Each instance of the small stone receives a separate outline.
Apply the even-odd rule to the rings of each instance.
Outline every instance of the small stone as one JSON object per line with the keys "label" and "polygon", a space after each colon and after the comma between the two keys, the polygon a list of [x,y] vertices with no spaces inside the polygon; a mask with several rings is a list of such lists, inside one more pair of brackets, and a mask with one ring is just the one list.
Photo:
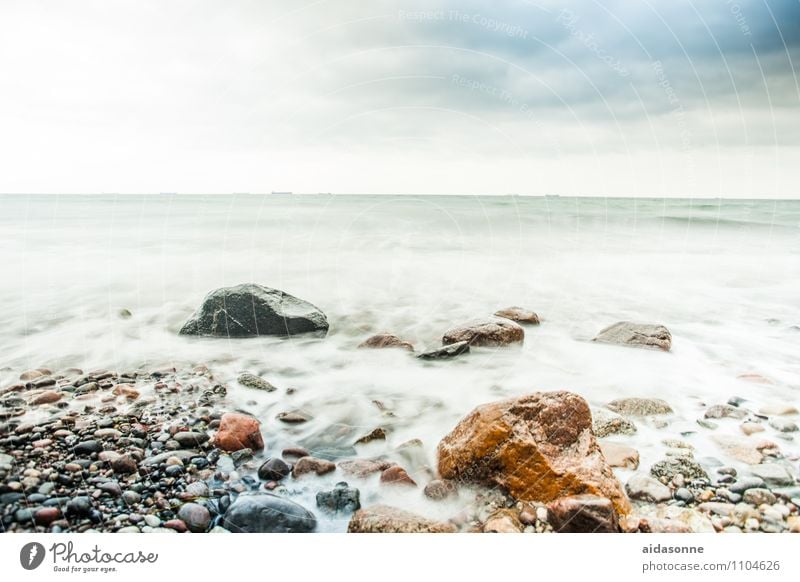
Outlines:
{"label": "small stone", "polygon": [[417,487],[416,483],[402,467],[395,465],[384,470],[381,474],[380,479],[380,483],[386,485],[400,485]]}
{"label": "small stone", "polygon": [[290,424],[298,424],[307,422],[312,419],[311,415],[301,410],[294,410],[292,411],[284,411],[276,415],[276,419],[282,422]]}
{"label": "small stone", "polygon": [[768,405],[760,408],[759,413],[766,416],[785,416],[796,415],[799,413],[798,409],[794,406],[786,404],[774,404],[772,405]]}
{"label": "small stone", "polygon": [[592,428],[596,437],[600,438],[615,434],[628,435],[636,434],[637,430],[635,424],[630,420],[618,414],[605,409],[592,409]]}
{"label": "small stone", "polygon": [[724,405],[715,405],[708,408],[704,414],[704,418],[709,419],[731,418],[740,419],[747,417],[747,412],[739,408],[726,404]]}
{"label": "small stone", "polygon": [[311,452],[307,449],[300,447],[290,447],[282,450],[281,456],[284,458],[297,459],[308,456],[311,456]]}
{"label": "small stone", "polygon": [[746,435],[751,435],[756,433],[766,431],[763,425],[759,423],[753,422],[745,422],[740,425],[740,430]]}
{"label": "small stone", "polygon": [[686,456],[679,456],[666,459],[654,464],[651,468],[650,472],[652,476],[664,482],[670,482],[678,473],[688,480],[701,479],[708,479],[707,473],[697,462]]}
{"label": "small stone", "polygon": [[618,399],[610,402],[606,407],[614,412],[627,416],[650,416],[657,415],[672,414],[673,410],[670,405],[663,400],[654,398],[637,398],[633,397]]}
{"label": "small stone", "polygon": [[611,442],[602,442],[600,447],[608,464],[612,467],[626,468],[636,470],[639,465],[639,454],[637,450],[631,447],[617,443]]}
{"label": "small stone", "polygon": [[77,455],[88,455],[94,453],[99,453],[103,449],[102,445],[99,441],[95,440],[88,440],[80,442],[73,447],[73,452]]}
{"label": "small stone", "polygon": [[239,413],[229,413],[224,413],[220,420],[219,429],[214,439],[214,444],[219,448],[229,452],[240,450],[238,449],[249,448],[255,450],[260,450],[264,448],[264,444],[260,429],[260,424],[258,420],[251,416]]}
{"label": "small stone", "polygon": [[297,461],[292,470],[293,477],[297,478],[305,474],[314,473],[320,476],[331,472],[335,470],[336,466],[334,463],[326,460],[309,456],[301,458]]}
{"label": "small stone", "polygon": [[383,505],[375,505],[356,512],[348,525],[348,532],[353,533],[449,533],[454,532],[455,528],[452,524],[434,521],[400,509]]}
{"label": "small stone", "polygon": [[728,488],[731,492],[742,494],[749,489],[758,488],[764,488],[765,484],[763,479],[756,477],[739,477],[735,483],[731,484]]}
{"label": "small stone", "polygon": [[668,487],[652,477],[642,474],[636,474],[631,477],[626,484],[625,488],[629,497],[633,499],[656,503],[667,501],[672,498],[672,493]]}
{"label": "small stone", "polygon": [[593,341],[597,342],[668,351],[671,349],[672,335],[664,325],[623,321],[611,325],[600,331]]}
{"label": "small stone", "polygon": [[370,337],[357,346],[358,348],[365,349],[375,349],[398,348],[412,352],[414,351],[413,344],[400,338],[396,335],[385,333],[381,333]]}
{"label": "small stone", "polygon": [[33,516],[35,524],[42,526],[48,526],[53,522],[61,517],[61,510],[57,507],[44,507],[35,511]]}
{"label": "small stone", "polygon": [[123,501],[126,505],[133,505],[138,504],[141,500],[141,494],[131,490],[127,490],[122,493],[121,497]]}
{"label": "small stone", "polygon": [[130,474],[138,472],[138,467],[136,462],[130,455],[122,455],[111,462],[111,466],[114,473],[121,474]]}
{"label": "small stone", "polygon": [[260,377],[250,373],[241,373],[237,379],[238,383],[249,388],[270,392],[277,390],[275,386]]}
{"label": "small stone", "polygon": [[424,495],[430,499],[437,501],[457,496],[458,492],[456,485],[452,481],[436,479],[429,482],[424,488]]}
{"label": "small stone", "polygon": [[208,441],[210,437],[206,432],[182,431],[175,434],[172,438],[183,448],[195,448]]}
{"label": "small stone", "polygon": [[191,483],[186,486],[186,492],[189,496],[194,498],[201,497],[208,497],[210,492],[208,487],[206,483],[201,481],[196,481]]}
{"label": "small stone", "polygon": [[468,341],[461,341],[438,348],[435,348],[424,352],[417,355],[417,358],[424,360],[441,360],[450,359],[469,353],[470,349],[470,345]]}
{"label": "small stone", "polygon": [[92,509],[92,504],[90,498],[86,496],[78,496],[69,501],[66,506],[66,516],[84,517],[88,516]]}
{"label": "small stone", "polygon": [[318,507],[330,513],[338,514],[341,513],[352,513],[360,509],[360,494],[358,489],[350,487],[346,482],[341,482],[336,484],[333,490],[329,491],[321,491],[316,494],[316,503]]}
{"label": "small stone", "polygon": [[792,421],[788,419],[778,418],[773,418],[769,421],[769,425],[774,429],[780,432],[784,433],[797,432],[798,428],[797,424]]}
{"label": "small stone", "polygon": [[210,523],[211,517],[208,509],[204,506],[197,503],[185,503],[179,510],[177,515],[179,519],[183,521],[191,532],[199,533],[205,531]]}
{"label": "small stone", "polygon": [[376,440],[386,440],[386,433],[383,428],[378,427],[373,430],[368,434],[356,440],[354,444],[357,445],[362,444],[366,444]]}
{"label": "small stone", "polygon": [[485,533],[521,533],[523,530],[523,526],[514,512],[508,509],[498,509],[487,518],[481,530]]}
{"label": "small stone", "polygon": [[561,498],[548,505],[550,522],[555,532],[566,533],[615,533],[619,531],[618,517],[612,502],[608,499],[594,495],[578,495]]}
{"label": "small stone", "polygon": [[529,325],[540,325],[540,318],[535,312],[516,306],[501,309],[494,313],[494,316],[509,319],[520,324]]}
{"label": "small stone", "polygon": [[352,459],[340,462],[338,466],[347,474],[360,478],[366,478],[370,475],[376,473],[381,472],[394,465],[395,463],[383,460]]}
{"label": "small stone", "polygon": [[174,530],[180,533],[183,533],[187,531],[187,525],[180,519],[172,519],[174,520],[169,520],[163,523],[163,527]]}
{"label": "small stone", "polygon": [[150,527],[160,527],[162,522],[158,517],[154,515],[149,514],[144,516],[144,520],[146,524]]}
{"label": "small stone", "polygon": [[675,490],[674,496],[676,500],[677,499],[686,503],[691,503],[694,499],[694,497],[690,490],[684,487],[681,487]]}
{"label": "small stone", "polygon": [[118,384],[112,389],[112,394],[128,400],[135,400],[139,398],[140,394],[137,390],[126,384]]}
{"label": "small stone", "polygon": [[58,401],[62,398],[62,393],[52,390],[48,390],[43,392],[32,398],[28,403],[32,405],[37,405],[54,403]]}
{"label": "small stone", "polygon": [[268,481],[279,481],[288,475],[291,471],[291,466],[279,458],[270,458],[261,465],[258,470],[258,475],[261,480]]}

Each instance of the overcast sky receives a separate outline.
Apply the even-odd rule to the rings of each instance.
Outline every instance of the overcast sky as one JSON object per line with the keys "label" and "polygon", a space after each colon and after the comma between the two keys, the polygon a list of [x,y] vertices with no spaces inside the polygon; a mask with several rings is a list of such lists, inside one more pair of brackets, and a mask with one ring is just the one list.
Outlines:
{"label": "overcast sky", "polygon": [[541,1],[223,0],[70,0],[0,0],[0,192],[266,192],[277,190],[350,193],[521,194],[777,197],[800,198],[800,0]]}

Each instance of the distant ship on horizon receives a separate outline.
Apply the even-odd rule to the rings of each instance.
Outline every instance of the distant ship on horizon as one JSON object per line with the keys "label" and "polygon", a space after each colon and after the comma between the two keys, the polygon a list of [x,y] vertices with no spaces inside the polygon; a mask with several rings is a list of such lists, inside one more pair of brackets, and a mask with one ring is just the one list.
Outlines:
{"label": "distant ship on horizon", "polygon": [[294,193],[291,191],[272,191],[271,194],[274,195],[291,195]]}

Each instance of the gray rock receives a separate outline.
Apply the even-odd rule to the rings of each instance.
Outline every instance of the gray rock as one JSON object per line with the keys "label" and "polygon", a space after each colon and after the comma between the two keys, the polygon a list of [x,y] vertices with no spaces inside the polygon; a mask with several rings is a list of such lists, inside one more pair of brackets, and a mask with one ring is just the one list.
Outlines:
{"label": "gray rock", "polygon": [[94,453],[98,453],[104,449],[100,441],[94,440],[88,440],[77,443],[73,448],[73,452],[77,455],[86,455]]}
{"label": "gray rock", "polygon": [[449,359],[468,353],[470,350],[469,341],[461,341],[438,348],[423,352],[417,355],[417,358],[425,360],[434,360]]}
{"label": "gray rock", "polygon": [[267,460],[258,468],[258,475],[260,479],[267,481],[279,481],[288,475],[291,471],[291,466],[279,458],[275,457]]}
{"label": "gray rock", "polygon": [[515,344],[523,342],[525,333],[523,328],[515,322],[509,319],[497,317],[493,317],[482,320],[477,320],[468,322],[448,330],[444,334],[442,340],[443,345],[448,345],[465,341],[476,347],[497,347]]}
{"label": "gray rock", "polygon": [[752,465],[750,468],[751,473],[757,477],[763,479],[767,486],[774,487],[784,487],[793,485],[795,480],[787,468],[777,463],[764,463],[766,464]]}
{"label": "gray rock", "polygon": [[203,432],[185,431],[177,432],[172,438],[183,448],[189,448],[196,447],[208,441],[209,439],[209,435]]}
{"label": "gray rock", "polygon": [[671,347],[672,336],[668,329],[662,325],[632,322],[618,322],[601,330],[592,341],[598,342],[669,351]]}
{"label": "gray rock", "polygon": [[592,417],[593,421],[592,426],[593,431],[596,437],[600,438],[616,434],[629,435],[635,434],[637,431],[635,424],[628,419],[620,415],[605,409],[592,409]]}
{"label": "gray rock", "polygon": [[329,513],[339,514],[340,513],[352,513],[360,509],[360,493],[358,489],[350,487],[346,482],[338,482],[332,491],[321,491],[316,494],[316,502],[317,506]]}
{"label": "gray rock", "polygon": [[242,284],[232,287],[217,289],[207,295],[200,308],[181,328],[180,333],[184,335],[216,336],[221,337],[251,337],[267,335],[286,337],[302,334],[326,335],[329,327],[326,317],[316,306],[282,291],[255,284]]}
{"label": "gray rock", "polygon": [[745,410],[726,404],[724,405],[715,405],[708,408],[704,414],[704,418],[709,419],[731,418],[742,419],[747,416],[747,412]]}
{"label": "gray rock", "polygon": [[672,494],[670,488],[653,478],[644,474],[636,474],[629,479],[625,486],[626,492],[631,499],[633,499],[655,503],[663,502],[672,499]]}
{"label": "gray rock", "polygon": [[773,418],[769,421],[769,425],[776,430],[783,433],[796,432],[798,431],[798,427],[796,423],[788,419],[780,418]]}
{"label": "gray rock", "polygon": [[241,373],[237,379],[238,383],[249,388],[270,392],[277,390],[275,386],[260,377],[250,373]]}
{"label": "gray rock", "polygon": [[643,398],[631,397],[629,398],[616,399],[608,404],[607,408],[617,413],[627,416],[646,416],[670,414],[674,411],[669,404],[663,400],[655,398]]}
{"label": "gray rock", "polygon": [[228,530],[235,533],[301,533],[312,532],[316,527],[316,519],[313,514],[300,505],[282,497],[266,493],[240,495],[231,505],[225,515],[223,527]]}
{"label": "gray rock", "polygon": [[192,457],[202,456],[197,450],[176,450],[174,451],[169,451],[152,456],[145,459],[140,463],[140,467],[147,467],[156,466],[164,462],[171,457],[175,457],[184,462],[189,461]]}
{"label": "gray rock", "polygon": [[739,477],[736,482],[728,486],[728,489],[732,492],[742,494],[749,489],[758,488],[762,488],[766,485],[763,479],[756,477]]}
{"label": "gray rock", "polygon": [[652,476],[665,483],[669,482],[678,475],[682,476],[684,480],[704,479],[708,479],[708,475],[704,469],[695,461],[687,456],[678,456],[668,458],[658,462],[652,466],[650,472]]}
{"label": "gray rock", "polygon": [[757,507],[763,504],[773,505],[776,501],[776,496],[766,488],[752,488],[745,491],[743,495],[743,499],[745,503],[748,503]]}

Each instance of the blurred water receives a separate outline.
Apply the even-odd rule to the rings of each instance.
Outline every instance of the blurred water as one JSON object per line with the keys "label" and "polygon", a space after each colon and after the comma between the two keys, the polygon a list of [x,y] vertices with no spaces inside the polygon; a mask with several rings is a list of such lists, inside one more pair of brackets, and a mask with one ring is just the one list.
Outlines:
{"label": "blurred water", "polygon": [[[169,363],[207,363],[223,378],[244,370],[262,373],[275,385],[298,389],[292,396],[233,389],[231,396],[275,428],[272,450],[338,423],[364,434],[376,426],[390,426],[389,447],[411,438],[422,438],[429,464],[439,439],[476,404],[534,390],[571,389],[598,406],[621,396],[660,396],[671,402],[677,414],[667,432],[644,425],[637,436],[624,438],[641,450],[644,465],[661,458],[661,440],[687,430],[700,455],[721,455],[695,423],[705,403],[723,403],[734,394],[749,399],[749,406],[800,401],[800,201],[766,201],[488,197],[210,195],[61,196],[0,196],[0,384],[10,383],[22,369],[42,366],[127,369]],[[259,338],[233,341],[183,338],[176,332],[210,289],[251,281],[281,289],[314,303],[328,315],[332,330],[325,341]],[[355,346],[369,334],[388,330],[414,342],[418,349],[438,345],[445,328],[509,305],[521,305],[541,314],[542,326],[529,329],[522,349],[478,351],[467,359],[427,365],[394,351],[355,351]],[[673,351],[668,354],[587,343],[600,328],[621,319],[663,323],[673,332]],[[275,413],[300,406],[312,413],[314,421],[297,427],[276,427]],[[758,373],[774,381],[766,386],[736,379],[740,373]],[[372,400],[379,400],[395,414],[386,418]],[[118,317],[122,307],[134,313],[130,320]],[[797,448],[794,442],[778,441],[787,452]]]}

